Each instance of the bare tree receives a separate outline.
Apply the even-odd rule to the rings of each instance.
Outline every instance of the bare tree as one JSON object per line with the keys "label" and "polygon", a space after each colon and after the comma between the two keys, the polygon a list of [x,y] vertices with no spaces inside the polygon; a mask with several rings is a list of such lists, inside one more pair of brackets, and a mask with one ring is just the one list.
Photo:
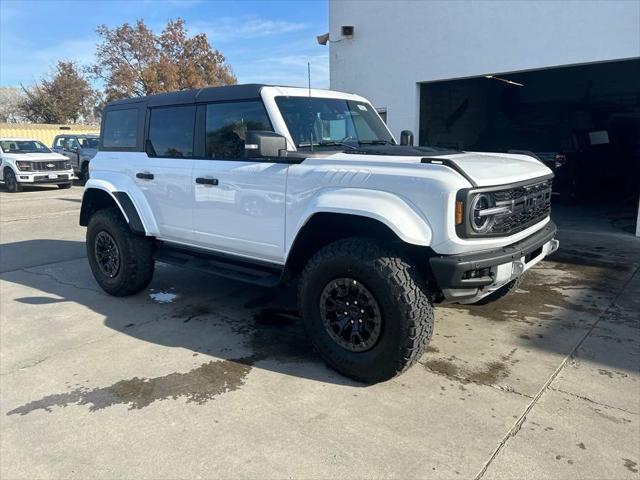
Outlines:
{"label": "bare tree", "polygon": [[29,88],[22,87],[25,97],[20,107],[24,117],[33,122],[52,123],[75,123],[83,121],[92,116],[97,94],[74,62],[59,61],[56,70],[50,79],[45,79]]}
{"label": "bare tree", "polygon": [[20,89],[15,87],[0,87],[0,123],[16,123],[24,120],[21,109],[21,105],[24,100],[24,95]]}
{"label": "bare tree", "polygon": [[141,19],[135,25],[125,24],[111,29],[104,25],[98,27],[97,32],[101,39],[96,51],[96,62],[89,70],[95,77],[104,80],[106,100],[194,88],[232,84],[236,83],[236,79],[223,54],[212,48],[205,34],[198,34],[191,37],[186,34],[184,19],[170,20],[161,35],[154,34]]}

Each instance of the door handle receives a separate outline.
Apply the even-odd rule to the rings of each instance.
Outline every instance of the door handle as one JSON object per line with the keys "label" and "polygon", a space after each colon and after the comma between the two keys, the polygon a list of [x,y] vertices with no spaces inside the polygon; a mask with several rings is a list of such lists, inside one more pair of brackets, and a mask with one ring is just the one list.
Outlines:
{"label": "door handle", "polygon": [[139,172],[137,173],[136,174],[136,178],[148,180],[153,180],[154,178],[154,174],[150,173],[143,172]]}
{"label": "door handle", "polygon": [[195,179],[196,184],[211,185],[218,185],[218,179],[212,178],[207,178],[199,177]]}

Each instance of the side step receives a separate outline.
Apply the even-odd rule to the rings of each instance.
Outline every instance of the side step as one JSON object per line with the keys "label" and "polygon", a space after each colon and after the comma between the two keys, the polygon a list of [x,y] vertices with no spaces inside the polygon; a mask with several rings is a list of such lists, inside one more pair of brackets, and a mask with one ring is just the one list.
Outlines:
{"label": "side step", "polygon": [[284,268],[278,264],[255,263],[245,259],[209,251],[180,246],[177,246],[161,243],[154,256],[157,261],[211,274],[266,287],[272,287],[278,285],[282,280]]}

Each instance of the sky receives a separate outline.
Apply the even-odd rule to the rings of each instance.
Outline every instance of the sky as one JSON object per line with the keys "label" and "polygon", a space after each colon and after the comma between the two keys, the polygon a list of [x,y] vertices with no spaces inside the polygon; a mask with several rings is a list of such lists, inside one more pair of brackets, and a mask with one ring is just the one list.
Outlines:
{"label": "sky", "polygon": [[81,65],[89,65],[94,59],[94,51],[98,38],[94,31],[100,23],[112,27],[142,19],[158,34],[170,19],[183,18],[190,34],[206,33],[213,48],[220,50],[226,57],[240,83],[262,83],[307,86],[307,62],[311,62],[311,79],[313,88],[329,88],[329,57],[328,47],[317,45],[316,36],[328,31],[328,0],[255,1],[181,0],[82,0],[66,1],[44,0],[0,0],[0,86],[30,85],[52,72],[58,60],[72,60]]}

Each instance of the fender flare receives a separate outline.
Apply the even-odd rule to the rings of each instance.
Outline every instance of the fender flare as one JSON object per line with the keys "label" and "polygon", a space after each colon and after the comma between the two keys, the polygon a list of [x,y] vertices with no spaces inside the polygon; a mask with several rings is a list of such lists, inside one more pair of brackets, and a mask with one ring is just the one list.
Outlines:
{"label": "fender flare", "polygon": [[[140,206],[141,200],[132,195],[125,189],[118,189],[110,182],[104,180],[94,179],[90,179],[85,186],[85,190],[83,196],[81,211],[81,225],[89,223],[87,218],[83,223],[83,215],[85,211],[85,199],[91,190],[99,190],[108,194],[119,209],[132,230],[137,233],[145,235],[156,235],[158,230],[152,215],[144,215],[145,210]],[[143,196],[143,205],[149,210],[146,201]]]}
{"label": "fender flare", "polygon": [[287,246],[288,254],[299,233],[315,213],[336,213],[366,217],[379,221],[390,229],[403,241],[410,244],[421,246],[430,246],[432,239],[432,229],[428,221],[411,202],[397,195],[383,191],[353,188],[343,188],[339,189],[325,189],[316,194],[307,205],[296,227],[294,235],[288,236],[290,240]]}

